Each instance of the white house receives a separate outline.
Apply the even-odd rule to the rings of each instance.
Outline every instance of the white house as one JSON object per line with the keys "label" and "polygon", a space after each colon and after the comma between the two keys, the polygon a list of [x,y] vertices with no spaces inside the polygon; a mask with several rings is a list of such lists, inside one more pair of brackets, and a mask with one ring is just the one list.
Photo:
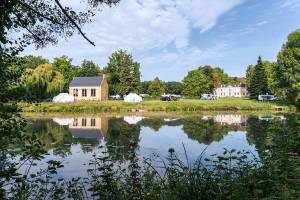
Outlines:
{"label": "white house", "polygon": [[248,95],[249,95],[246,87],[245,84],[238,84],[234,85],[222,85],[219,87],[214,89],[214,95],[216,95],[218,97],[248,97]]}

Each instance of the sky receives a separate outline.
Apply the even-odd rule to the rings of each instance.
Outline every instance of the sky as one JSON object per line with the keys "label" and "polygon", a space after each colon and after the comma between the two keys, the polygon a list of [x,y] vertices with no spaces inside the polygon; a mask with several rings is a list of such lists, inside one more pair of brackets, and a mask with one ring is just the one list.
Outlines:
{"label": "sky", "polygon": [[[110,54],[119,49],[126,50],[132,54],[134,60],[140,63],[141,67],[142,80],[151,80],[157,77],[165,81],[180,81],[189,71],[204,65],[209,65],[223,68],[225,72],[232,76],[244,77],[248,65],[255,64],[259,55],[265,60],[275,61],[278,53],[288,34],[300,27],[300,0],[122,0],[119,4],[110,8],[104,6],[94,17],[91,23],[84,25],[83,30],[86,34],[96,45],[95,48],[77,34],[66,40],[61,39],[58,44],[37,50],[31,45],[21,55],[40,55],[51,60],[55,57],[65,55],[73,59],[74,65],[80,65],[84,59],[92,60],[102,68],[106,66]],[[85,6],[78,1],[73,1],[65,0],[61,3],[81,10]]]}

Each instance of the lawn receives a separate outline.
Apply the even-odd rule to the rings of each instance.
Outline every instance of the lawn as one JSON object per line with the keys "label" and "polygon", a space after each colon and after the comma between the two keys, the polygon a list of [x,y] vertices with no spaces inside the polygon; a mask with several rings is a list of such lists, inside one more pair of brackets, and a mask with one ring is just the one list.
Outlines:
{"label": "lawn", "polygon": [[126,103],[122,101],[105,101],[101,102],[85,101],[78,102],[72,103],[54,103],[50,102],[36,103],[18,103],[20,109],[24,112],[86,112],[90,113],[111,112],[171,112],[212,111],[275,111],[278,106],[283,107],[284,111],[289,111],[293,109],[292,107],[278,102],[260,102],[253,100],[237,98],[223,98],[225,99],[213,100],[215,101],[207,100],[187,99],[183,99],[178,101],[168,102],[157,100],[146,100],[140,103]]}

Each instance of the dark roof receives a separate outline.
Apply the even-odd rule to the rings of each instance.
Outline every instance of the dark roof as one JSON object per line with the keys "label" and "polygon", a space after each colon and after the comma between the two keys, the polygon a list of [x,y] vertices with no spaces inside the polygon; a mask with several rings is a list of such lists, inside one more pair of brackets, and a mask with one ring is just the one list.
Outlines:
{"label": "dark roof", "polygon": [[104,136],[103,135],[100,129],[84,129],[74,128],[70,128],[69,130],[73,137],[80,138],[91,138],[100,139]]}
{"label": "dark roof", "polygon": [[95,77],[74,77],[70,84],[70,87],[74,87],[95,86],[100,86],[103,79],[103,76],[97,76]]}

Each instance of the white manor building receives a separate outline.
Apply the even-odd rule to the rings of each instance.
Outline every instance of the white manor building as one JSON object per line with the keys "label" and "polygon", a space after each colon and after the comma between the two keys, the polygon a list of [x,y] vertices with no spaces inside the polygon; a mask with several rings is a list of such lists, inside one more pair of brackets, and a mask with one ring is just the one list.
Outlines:
{"label": "white manor building", "polygon": [[219,87],[214,89],[214,95],[216,95],[218,97],[248,97],[248,95],[249,95],[245,84],[237,84],[235,85],[222,85]]}

